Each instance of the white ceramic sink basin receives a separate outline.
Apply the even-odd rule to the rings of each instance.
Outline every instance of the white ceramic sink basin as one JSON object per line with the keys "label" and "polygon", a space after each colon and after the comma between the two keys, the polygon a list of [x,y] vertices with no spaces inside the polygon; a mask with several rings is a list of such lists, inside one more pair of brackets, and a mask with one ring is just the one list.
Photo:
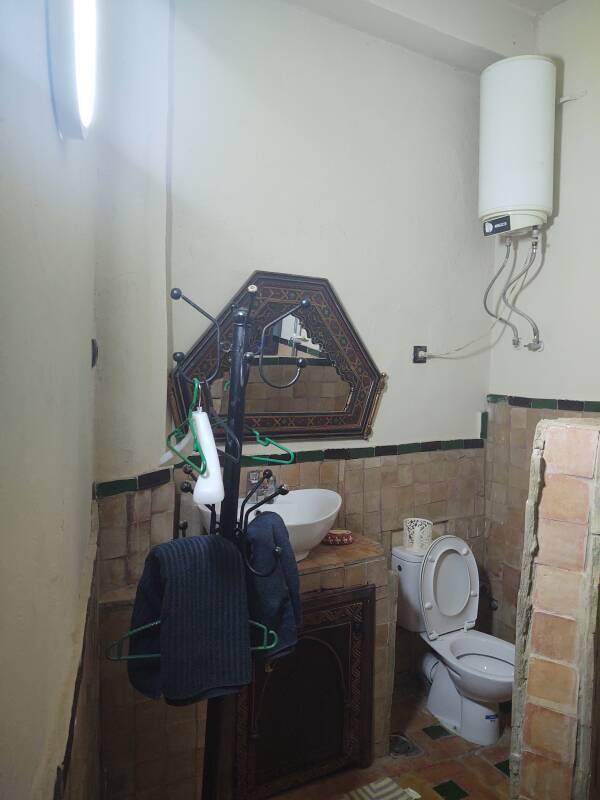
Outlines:
{"label": "white ceramic sink basin", "polygon": [[[287,495],[277,497],[272,504],[266,504],[251,515],[250,519],[262,511],[274,511],[281,516],[286,525],[297,561],[306,558],[310,550],[318,545],[331,528],[334,522],[341,505],[341,496],[334,491],[316,488],[290,491]],[[199,506],[203,526],[207,532],[210,525],[210,510],[203,506]],[[220,505],[217,505],[217,516],[220,511]],[[241,506],[241,499],[238,508]]]}

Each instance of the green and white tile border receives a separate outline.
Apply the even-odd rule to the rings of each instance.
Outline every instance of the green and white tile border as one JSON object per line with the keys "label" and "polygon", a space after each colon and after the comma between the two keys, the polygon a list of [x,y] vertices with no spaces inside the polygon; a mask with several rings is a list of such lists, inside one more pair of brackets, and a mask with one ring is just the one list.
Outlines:
{"label": "green and white tile border", "polygon": [[[438,440],[403,444],[348,448],[332,448],[316,450],[303,450],[295,452],[295,463],[318,462],[336,460],[350,460],[384,456],[399,455],[463,449],[481,449],[484,445],[483,438],[469,439]],[[161,485],[173,479],[173,468],[171,467],[129,478],[95,484],[95,497],[101,498],[123,493],[141,490]],[[253,466],[257,463],[249,456],[242,456],[241,467]]]}

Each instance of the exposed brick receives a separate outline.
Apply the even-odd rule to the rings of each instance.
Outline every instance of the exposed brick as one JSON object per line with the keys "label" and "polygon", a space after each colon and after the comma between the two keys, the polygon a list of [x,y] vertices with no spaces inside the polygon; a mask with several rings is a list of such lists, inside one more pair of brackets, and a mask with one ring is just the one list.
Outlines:
{"label": "exposed brick", "polygon": [[575,749],[576,719],[532,703],[527,703],[524,714],[523,731],[523,744],[525,748],[545,757],[568,764],[573,763]]}
{"label": "exposed brick", "polygon": [[550,705],[562,711],[573,712],[576,708],[578,673],[573,667],[557,663],[546,659],[531,657],[529,662],[528,683],[528,692],[529,696],[538,700],[545,705]]}
{"label": "exposed brick", "polygon": [[550,474],[546,475],[539,508],[540,517],[575,523],[586,524],[588,520],[590,503],[588,482],[582,479],[563,475]]}
{"label": "exposed brick", "polygon": [[533,603],[535,609],[573,617],[576,617],[579,606],[581,574],[539,564],[535,569]]}
{"label": "exposed brick", "polygon": [[536,558],[538,563],[548,564],[565,569],[579,571],[583,570],[585,563],[585,552],[588,529],[586,525],[564,522],[541,518],[538,525],[538,533],[539,551]]}
{"label": "exposed brick", "polygon": [[562,427],[556,426],[548,429],[545,442],[544,455],[548,472],[552,472],[587,478],[593,477],[598,443],[599,432],[592,428]]}
{"label": "exposed brick", "polygon": [[577,626],[575,620],[537,611],[533,614],[531,638],[532,651],[547,658],[570,662],[574,660],[576,649]]}
{"label": "exposed brick", "polygon": [[520,784],[520,795],[535,800],[566,800],[571,797],[572,769],[569,765],[559,763],[529,752],[524,752],[521,759]]}

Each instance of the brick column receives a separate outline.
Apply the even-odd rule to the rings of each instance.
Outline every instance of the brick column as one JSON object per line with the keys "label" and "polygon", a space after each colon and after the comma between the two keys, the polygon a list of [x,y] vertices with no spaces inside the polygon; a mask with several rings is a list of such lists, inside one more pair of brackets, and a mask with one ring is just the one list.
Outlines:
{"label": "brick column", "polygon": [[598,452],[600,423],[581,419],[563,419],[539,422],[534,440],[525,521],[524,547],[517,613],[517,646],[513,703],[513,727],[511,761],[511,797],[515,800],[583,800],[596,796],[590,788],[593,760],[592,725],[596,621],[598,613],[599,518],[598,509]]}

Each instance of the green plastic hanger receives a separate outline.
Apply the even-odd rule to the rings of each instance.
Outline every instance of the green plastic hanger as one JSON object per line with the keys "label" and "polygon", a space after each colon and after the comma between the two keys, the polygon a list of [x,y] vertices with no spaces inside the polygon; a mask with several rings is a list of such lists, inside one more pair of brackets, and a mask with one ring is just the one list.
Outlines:
{"label": "green plastic hanger", "polygon": [[[123,648],[126,640],[139,633],[157,626],[161,624],[161,620],[155,620],[155,621],[133,629],[125,633],[115,641],[110,643],[107,647],[106,652],[106,658],[112,661],[121,661],[138,660],[152,658],[160,658],[162,654],[158,653],[129,655],[123,655]],[[278,643],[278,637],[277,633],[261,623],[249,619],[249,624],[257,628],[262,631],[262,644],[251,647],[251,651],[255,652],[272,650]]]}
{"label": "green plastic hanger", "polygon": [[[187,417],[184,423],[173,430],[166,438],[166,447],[195,471],[202,475],[206,472],[207,464],[195,427],[192,416],[193,412],[198,406],[200,387],[200,382],[197,378],[193,378],[193,394],[192,401],[189,407]],[[194,450],[198,455],[200,459],[200,464],[192,461],[184,455],[172,443],[173,437],[177,443],[184,437],[186,426],[191,433]]]}
{"label": "green plastic hanger", "polygon": [[266,447],[272,445],[282,452],[286,453],[288,457],[286,459],[269,456],[251,455],[250,458],[255,461],[276,464],[288,465],[294,463],[295,459],[295,453],[291,450],[267,436],[262,436],[257,430],[251,428],[249,429],[254,436],[257,444]]}

